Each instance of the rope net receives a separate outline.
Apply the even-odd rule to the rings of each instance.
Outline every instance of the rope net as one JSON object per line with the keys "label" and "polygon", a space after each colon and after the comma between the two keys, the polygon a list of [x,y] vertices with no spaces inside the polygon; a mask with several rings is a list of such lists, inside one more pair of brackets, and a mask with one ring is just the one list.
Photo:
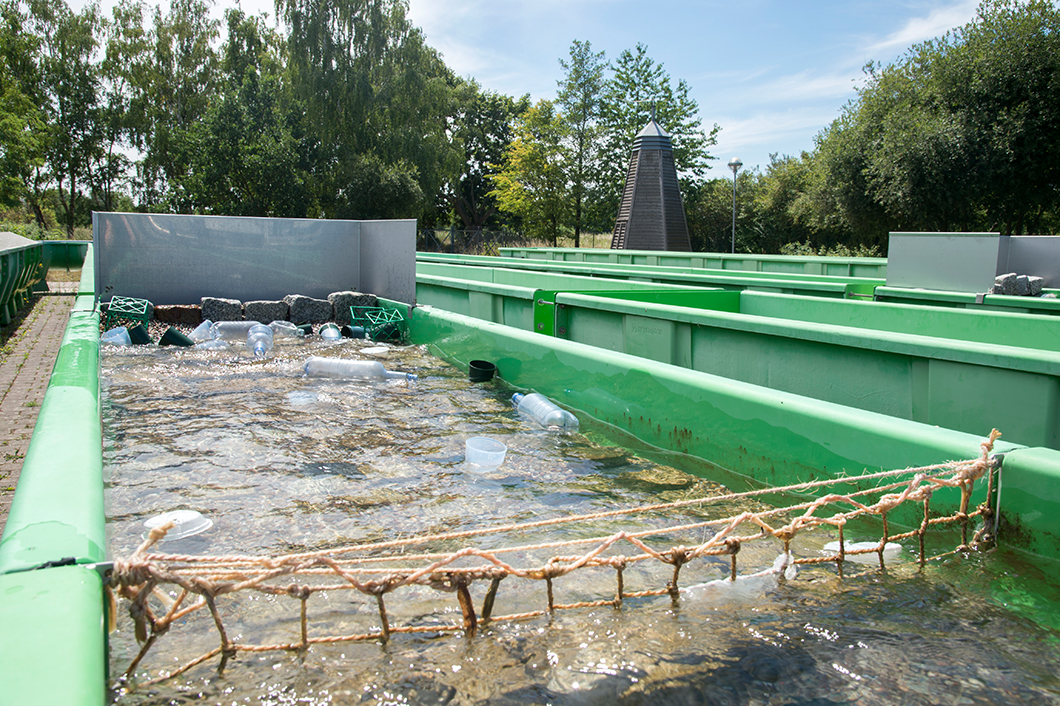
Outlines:
{"label": "rope net", "polygon": [[[932,559],[992,544],[994,514],[990,506],[995,488],[993,446],[1000,433],[993,429],[975,459],[660,504],[271,557],[176,555],[151,551],[172,525],[156,528],[129,558],[115,561],[108,588],[112,619],[116,614],[115,595],[127,601],[140,649],[124,674],[129,679],[152,647],[174,624],[195,613],[209,613],[217,633],[217,646],[147,684],[172,678],[219,655],[218,673],[238,652],[304,651],[312,645],[374,640],[384,642],[401,633],[464,633],[470,638],[485,624],[522,620],[566,610],[622,605],[626,599],[659,596],[680,597],[682,567],[710,557],[729,557],[729,582],[739,577],[737,556],[745,543],[771,539],[781,541],[790,564],[835,564],[841,578],[845,561],[859,554],[877,554],[880,570],[885,569],[884,550],[887,542],[918,538],[920,565]],[[490,536],[509,537],[555,525],[586,526],[593,522],[648,513],[659,515],[685,508],[780,493],[804,493],[849,484],[872,487],[844,493],[830,492],[794,505],[653,528],[551,542],[483,548],[471,546],[432,552],[423,548],[453,546]],[[298,601],[296,639],[283,643],[245,644],[230,637],[218,599],[244,590]],[[379,621],[360,633],[316,634],[309,618],[310,599],[317,594],[352,590],[374,601]],[[429,624],[394,624],[387,606],[388,597],[418,586],[456,595],[460,618]],[[615,582],[604,598],[558,603],[554,583],[560,578],[590,567],[613,571]],[[494,611],[501,582],[510,577],[545,585],[540,609],[495,616]],[[838,552],[823,556],[793,557],[789,550],[796,535],[821,528],[838,530]],[[878,516],[882,521],[882,537],[874,547],[850,548],[844,540],[844,527],[854,519]],[[661,586],[629,591],[624,578],[633,566],[652,563],[663,566],[668,580]],[[944,525],[960,529],[960,545],[929,559],[924,548],[928,530]],[[910,531],[890,535],[887,518],[899,505],[922,505],[921,525]],[[945,487],[960,490],[959,508],[953,514],[931,517],[931,494]],[[969,512],[974,483],[986,476],[986,500]],[[489,583],[478,611],[469,588],[476,582]],[[692,545],[673,545],[672,537],[710,536]],[[969,525],[977,517],[982,525],[969,540]],[[161,589],[165,585],[177,594],[175,599]]]}

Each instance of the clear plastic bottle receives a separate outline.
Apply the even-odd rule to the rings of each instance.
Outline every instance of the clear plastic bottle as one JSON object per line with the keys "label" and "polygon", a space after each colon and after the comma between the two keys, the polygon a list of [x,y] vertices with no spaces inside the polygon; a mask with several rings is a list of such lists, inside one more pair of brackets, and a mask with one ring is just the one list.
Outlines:
{"label": "clear plastic bottle", "polygon": [[288,321],[276,320],[269,323],[268,325],[272,330],[275,338],[304,338],[305,334],[303,330],[294,324]]}
{"label": "clear plastic bottle", "polygon": [[375,380],[396,379],[404,379],[412,382],[418,378],[416,374],[387,371],[380,362],[365,360],[350,360],[312,356],[306,360],[303,368],[307,376],[314,377],[345,378]]}
{"label": "clear plastic bottle", "polygon": [[234,342],[240,342],[245,340],[251,328],[256,325],[260,325],[260,322],[254,321],[220,321],[213,324],[210,329],[213,338],[220,338],[227,341]]}
{"label": "clear plastic bottle", "polygon": [[273,336],[273,331],[269,326],[259,323],[255,323],[249,330],[247,335],[246,344],[247,349],[253,353],[255,357],[261,358],[266,356],[273,347],[274,343]]}
{"label": "clear plastic bottle", "polygon": [[512,401],[520,414],[529,418],[541,426],[550,429],[558,429],[562,431],[576,432],[579,427],[578,419],[571,413],[557,406],[545,396],[538,393],[523,394],[517,393],[512,396]]}

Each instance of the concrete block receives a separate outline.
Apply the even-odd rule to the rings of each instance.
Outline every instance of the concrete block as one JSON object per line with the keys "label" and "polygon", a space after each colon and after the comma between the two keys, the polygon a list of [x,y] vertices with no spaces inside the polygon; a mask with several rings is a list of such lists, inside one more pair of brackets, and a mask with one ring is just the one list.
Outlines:
{"label": "concrete block", "polygon": [[1017,292],[1017,273],[1006,273],[1008,274],[998,275],[995,279],[995,285],[999,290],[998,294],[1011,295],[1015,295]]}
{"label": "concrete block", "polygon": [[279,320],[283,321],[287,320],[290,310],[288,303],[284,301],[261,300],[246,302],[244,305],[244,316],[246,320],[252,320],[267,324],[268,323]]}
{"label": "concrete block", "polygon": [[215,322],[222,321],[237,321],[243,319],[242,304],[239,300],[207,297],[202,297],[200,306],[202,318]]}
{"label": "concrete block", "polygon": [[332,305],[329,301],[317,299],[301,295],[287,295],[284,300],[290,308],[289,313],[289,320],[296,324],[309,323],[318,323],[332,320],[334,314]]}

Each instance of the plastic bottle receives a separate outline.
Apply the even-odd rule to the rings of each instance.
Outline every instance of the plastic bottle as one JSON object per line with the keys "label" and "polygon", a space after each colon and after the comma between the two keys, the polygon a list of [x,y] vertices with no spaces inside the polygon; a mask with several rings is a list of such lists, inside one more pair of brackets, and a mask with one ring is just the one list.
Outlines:
{"label": "plastic bottle", "polygon": [[272,330],[275,338],[304,338],[305,334],[303,330],[289,321],[276,320],[269,323],[268,325]]}
{"label": "plastic bottle", "polygon": [[273,336],[273,330],[267,325],[257,323],[249,329],[247,336],[246,343],[247,349],[253,353],[255,357],[265,357],[272,348],[274,343]]}
{"label": "plastic bottle", "polygon": [[327,358],[313,356],[307,359],[303,367],[306,374],[311,377],[350,378],[373,380],[402,379],[413,381],[417,379],[416,374],[387,371],[380,362],[376,361]]}
{"label": "plastic bottle", "polygon": [[342,337],[340,329],[335,323],[326,323],[319,329],[318,334],[320,337],[326,340],[340,340]]}
{"label": "plastic bottle", "polygon": [[249,332],[250,328],[256,325],[260,325],[260,322],[254,321],[221,321],[213,324],[210,329],[213,338],[220,338],[227,341],[234,342],[240,342],[246,339]]}
{"label": "plastic bottle", "polygon": [[546,397],[538,393],[523,394],[517,393],[512,396],[512,401],[521,415],[528,417],[541,426],[550,429],[573,432],[577,431],[579,427],[578,419],[571,413],[560,408]]}
{"label": "plastic bottle", "polygon": [[229,348],[229,343],[221,339],[216,338],[199,342],[194,345],[193,348],[203,350],[225,350]]}

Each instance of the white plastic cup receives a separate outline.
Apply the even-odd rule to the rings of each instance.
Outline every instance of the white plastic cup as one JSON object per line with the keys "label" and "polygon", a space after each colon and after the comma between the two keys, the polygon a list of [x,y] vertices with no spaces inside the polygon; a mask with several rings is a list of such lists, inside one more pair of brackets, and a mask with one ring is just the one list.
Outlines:
{"label": "white plastic cup", "polygon": [[189,338],[197,343],[209,340],[213,340],[215,337],[215,333],[213,329],[213,322],[208,319],[204,319],[189,335]]}
{"label": "white plastic cup", "polygon": [[149,530],[160,527],[172,521],[173,525],[161,541],[171,541],[181,539],[199,534],[212,527],[213,521],[205,517],[195,510],[173,510],[151,518],[144,522],[144,526]]}
{"label": "white plastic cup", "polygon": [[471,437],[466,440],[465,447],[465,459],[469,464],[480,467],[493,468],[500,466],[505,460],[507,446],[503,443],[487,437]]}
{"label": "white plastic cup", "polygon": [[100,338],[100,342],[104,344],[109,344],[123,346],[128,346],[132,345],[131,338],[126,327],[120,326],[106,331]]}

